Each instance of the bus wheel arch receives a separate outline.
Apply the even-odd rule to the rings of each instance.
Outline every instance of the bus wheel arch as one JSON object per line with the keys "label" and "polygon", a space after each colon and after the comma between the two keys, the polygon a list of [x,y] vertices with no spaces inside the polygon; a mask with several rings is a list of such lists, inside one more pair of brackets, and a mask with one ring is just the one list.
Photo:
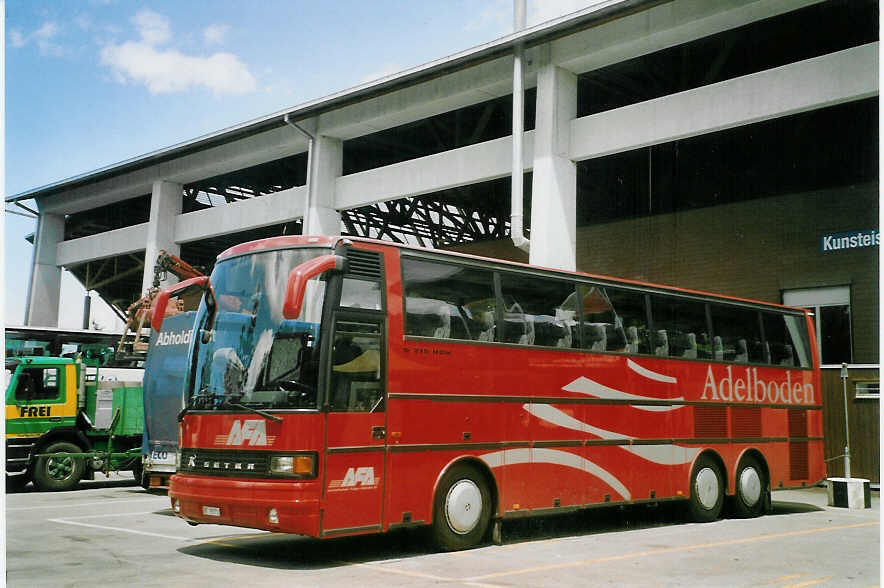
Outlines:
{"label": "bus wheel arch", "polygon": [[749,449],[740,456],[734,474],[734,495],[732,499],[733,510],[735,515],[741,518],[750,518],[759,516],[765,513],[770,508],[770,474],[767,462],[759,451],[755,449]]}
{"label": "bus wheel arch", "polygon": [[498,494],[495,480],[487,465],[475,458],[458,459],[450,464],[440,473],[433,496],[431,533],[434,544],[441,550],[450,551],[464,549],[477,545],[485,539],[497,510]]}
{"label": "bus wheel arch", "polygon": [[690,492],[689,496],[688,507],[690,518],[696,522],[710,522],[719,518],[723,505],[728,486],[727,473],[723,460],[715,451],[707,450],[698,455],[692,466],[689,481]]}

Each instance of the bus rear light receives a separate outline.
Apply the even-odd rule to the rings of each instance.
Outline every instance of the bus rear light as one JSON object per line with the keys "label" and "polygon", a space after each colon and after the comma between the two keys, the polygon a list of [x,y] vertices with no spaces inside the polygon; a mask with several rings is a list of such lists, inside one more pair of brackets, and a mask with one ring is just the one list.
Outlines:
{"label": "bus rear light", "polygon": [[279,524],[279,519],[277,510],[275,508],[271,508],[268,513],[268,522],[272,524]]}

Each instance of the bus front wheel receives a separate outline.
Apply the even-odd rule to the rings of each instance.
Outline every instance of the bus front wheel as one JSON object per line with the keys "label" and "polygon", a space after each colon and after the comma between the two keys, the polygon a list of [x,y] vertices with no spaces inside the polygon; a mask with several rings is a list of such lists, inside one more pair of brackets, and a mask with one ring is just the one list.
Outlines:
{"label": "bus front wheel", "polygon": [[449,551],[464,549],[478,544],[485,536],[491,517],[491,495],[485,477],[473,467],[465,464],[454,465],[445,475],[440,482],[434,504],[432,532],[434,542],[439,549]]}
{"label": "bus front wheel", "polygon": [[722,509],[724,498],[724,489],[723,476],[720,468],[716,461],[709,456],[703,455],[695,463],[691,476],[691,491],[689,503],[689,512],[692,520],[696,522],[711,522],[718,518]]}

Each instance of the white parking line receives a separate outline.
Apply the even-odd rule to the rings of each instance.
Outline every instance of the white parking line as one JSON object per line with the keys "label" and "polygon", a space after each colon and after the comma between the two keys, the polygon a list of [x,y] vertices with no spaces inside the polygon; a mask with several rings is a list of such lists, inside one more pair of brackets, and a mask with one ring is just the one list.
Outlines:
{"label": "white parking line", "polygon": [[169,500],[167,497],[153,496],[147,496],[136,499],[113,500],[79,503],[70,503],[36,506],[27,507],[7,508],[6,511],[9,512],[26,511],[44,509],[65,509],[99,505],[116,504],[134,502],[143,502],[145,498],[151,498],[162,499],[164,502]]}
{"label": "white parking line", "polygon": [[205,539],[195,538],[188,538],[141,531],[131,529],[85,523],[62,519],[47,519],[48,521],[57,523],[113,531],[118,531],[133,534],[168,539],[186,542],[201,542]]}
{"label": "white parking line", "polygon": [[63,519],[48,519],[54,521],[68,521],[78,519],[85,519],[96,518],[111,517],[132,516],[146,514],[154,514],[158,511],[153,510],[151,511],[129,512],[88,515],[68,517],[64,517]]}

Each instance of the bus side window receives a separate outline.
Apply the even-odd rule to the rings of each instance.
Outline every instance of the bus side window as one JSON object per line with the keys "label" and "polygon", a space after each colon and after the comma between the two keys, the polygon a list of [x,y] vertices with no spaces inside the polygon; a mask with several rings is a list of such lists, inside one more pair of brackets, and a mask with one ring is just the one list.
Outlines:
{"label": "bus side window", "polygon": [[713,359],[743,363],[749,362],[758,363],[766,363],[767,350],[762,343],[758,312],[752,309],[726,305],[712,304],[711,308],[712,326],[714,335],[713,342]]}
{"label": "bus side window", "polygon": [[810,367],[809,339],[807,333],[804,317],[783,315],[765,312],[762,313],[765,338],[770,355],[770,363],[782,366],[791,366]]}
{"label": "bus side window", "polygon": [[574,284],[569,282],[527,277],[515,274],[501,273],[501,286],[504,308],[504,319],[501,340],[505,342],[531,345],[566,348],[577,347],[578,342],[572,335],[572,328],[576,323],[576,312],[572,304],[575,290]]}
{"label": "bus side window", "polygon": [[655,353],[658,355],[690,359],[709,359],[713,356],[706,316],[706,306],[704,302],[667,296],[651,296],[653,322],[655,331]]}
{"label": "bus side window", "polygon": [[651,345],[644,294],[640,292],[596,285],[580,284],[580,296],[582,303],[583,324],[581,328],[584,348],[600,350],[600,339],[604,338],[605,351],[636,353],[651,353]]}
{"label": "bus side window", "polygon": [[403,285],[404,291],[405,335],[448,339],[494,341],[496,337],[496,304],[492,272],[488,270],[405,258],[402,262]]}

